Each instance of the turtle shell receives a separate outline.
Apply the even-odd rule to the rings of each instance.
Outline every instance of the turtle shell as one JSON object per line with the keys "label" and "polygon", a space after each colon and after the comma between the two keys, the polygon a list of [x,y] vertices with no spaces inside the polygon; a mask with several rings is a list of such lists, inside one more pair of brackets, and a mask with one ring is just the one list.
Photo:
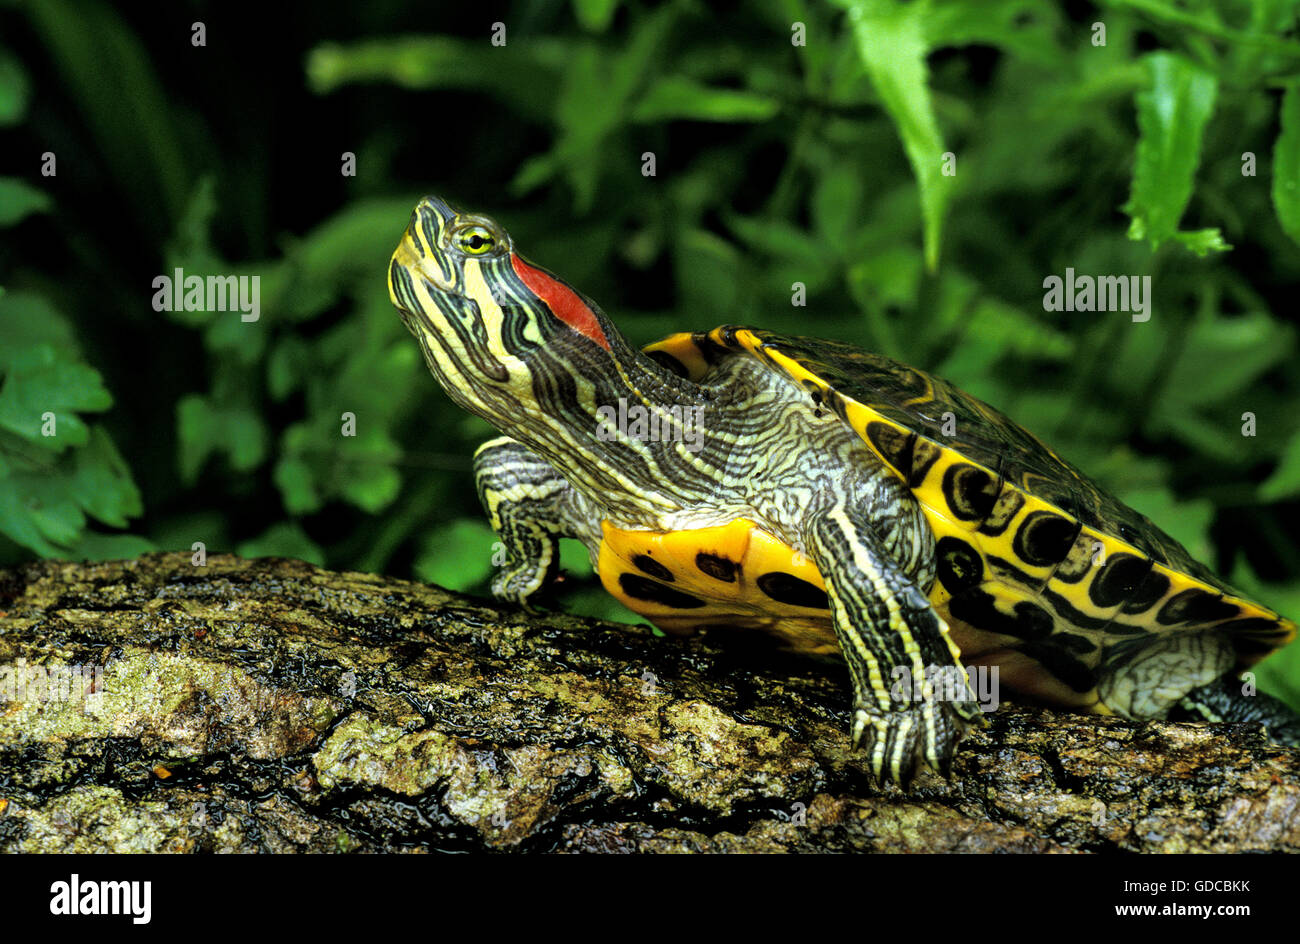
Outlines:
{"label": "turtle shell", "polygon": [[981,652],[1005,666],[1009,649],[1053,675],[1053,700],[1091,702],[1099,666],[1124,658],[1159,633],[1215,631],[1232,644],[1242,669],[1294,638],[1295,624],[1230,588],[1143,515],[1126,506],[1005,415],[940,378],[845,343],[785,336],[757,329],[725,326],[706,332],[676,334],[645,349],[650,356],[679,373],[698,380],[723,356],[752,355],[800,385],[816,404],[836,413],[914,492],[935,536],[937,576],[929,595],[933,605],[950,624],[967,661],[980,661]]}

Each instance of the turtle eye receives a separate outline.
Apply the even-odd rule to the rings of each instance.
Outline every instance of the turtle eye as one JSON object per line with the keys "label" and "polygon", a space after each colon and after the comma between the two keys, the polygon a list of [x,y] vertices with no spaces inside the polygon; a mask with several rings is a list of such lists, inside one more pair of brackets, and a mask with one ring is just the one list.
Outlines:
{"label": "turtle eye", "polygon": [[487,229],[481,226],[470,226],[456,234],[456,242],[460,249],[470,255],[482,255],[491,251],[496,247],[497,241],[495,236]]}

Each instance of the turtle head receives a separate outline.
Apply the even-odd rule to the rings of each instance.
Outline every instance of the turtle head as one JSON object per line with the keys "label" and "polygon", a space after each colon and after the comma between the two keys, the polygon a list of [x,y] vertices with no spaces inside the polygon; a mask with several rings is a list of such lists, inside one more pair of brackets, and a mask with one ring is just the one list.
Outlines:
{"label": "turtle head", "polygon": [[391,260],[388,273],[389,296],[422,349],[426,364],[452,400],[566,469],[577,470],[591,464],[593,451],[618,447],[600,440],[599,408],[627,397],[667,405],[693,403],[698,397],[694,385],[630,346],[595,304],[561,279],[521,258],[506,231],[488,216],[461,212],[438,197],[421,199]]}
{"label": "turtle head", "polygon": [[[416,206],[405,233],[390,262],[388,281],[390,298],[421,345],[429,367],[455,401],[494,422],[501,407],[517,412],[534,390],[533,377],[539,371],[559,372],[592,360],[592,354],[611,353],[611,338],[620,349],[626,348],[609,321],[592,302],[558,278],[516,254],[509,234],[489,216],[461,212],[439,197],[428,196]],[[518,401],[512,404],[500,402],[503,396]]]}

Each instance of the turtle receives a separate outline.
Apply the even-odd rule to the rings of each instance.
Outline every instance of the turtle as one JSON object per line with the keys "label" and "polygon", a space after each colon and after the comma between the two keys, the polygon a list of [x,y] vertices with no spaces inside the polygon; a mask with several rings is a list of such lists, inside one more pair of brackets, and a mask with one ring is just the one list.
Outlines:
{"label": "turtle", "polygon": [[1295,624],[1228,586],[1143,515],[1127,507],[1006,415],[937,376],[841,341],[796,337],[738,325],[675,334],[641,349],[628,342],[594,301],[550,271],[525,260],[496,221],[431,196],[419,201],[388,267],[389,296],[422,350],[426,365],[453,402],[486,420],[502,434],[478,447],[473,463],[477,494],[506,554],[491,589],[500,600],[534,608],[557,579],[559,539],[581,541],[605,590],[669,634],[719,630],[775,641],[788,652],[847,663],[853,696],[849,734],[879,781],[908,785],[923,766],[948,776],[959,742],[997,700],[975,694],[990,680],[1034,703],[1130,718],[1260,722],[1278,743],[1300,744],[1300,718],[1280,701],[1242,684],[1239,673],[1295,636]]}

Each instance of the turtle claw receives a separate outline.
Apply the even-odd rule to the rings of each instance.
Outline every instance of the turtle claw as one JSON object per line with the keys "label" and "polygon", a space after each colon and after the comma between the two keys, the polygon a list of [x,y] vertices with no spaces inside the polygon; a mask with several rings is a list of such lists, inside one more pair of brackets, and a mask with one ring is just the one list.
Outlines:
{"label": "turtle claw", "polygon": [[493,577],[491,584],[491,593],[499,600],[516,605],[533,614],[542,613],[548,600],[545,571],[533,565],[527,563],[520,566],[502,570]]}
{"label": "turtle claw", "polygon": [[873,775],[879,784],[892,782],[906,789],[923,763],[947,779],[951,774],[952,760],[960,741],[969,727],[982,724],[984,719],[976,707],[973,714],[963,705],[945,702],[922,702],[902,709],[882,712],[874,706],[859,704],[854,713],[852,736],[854,745],[867,754]]}

